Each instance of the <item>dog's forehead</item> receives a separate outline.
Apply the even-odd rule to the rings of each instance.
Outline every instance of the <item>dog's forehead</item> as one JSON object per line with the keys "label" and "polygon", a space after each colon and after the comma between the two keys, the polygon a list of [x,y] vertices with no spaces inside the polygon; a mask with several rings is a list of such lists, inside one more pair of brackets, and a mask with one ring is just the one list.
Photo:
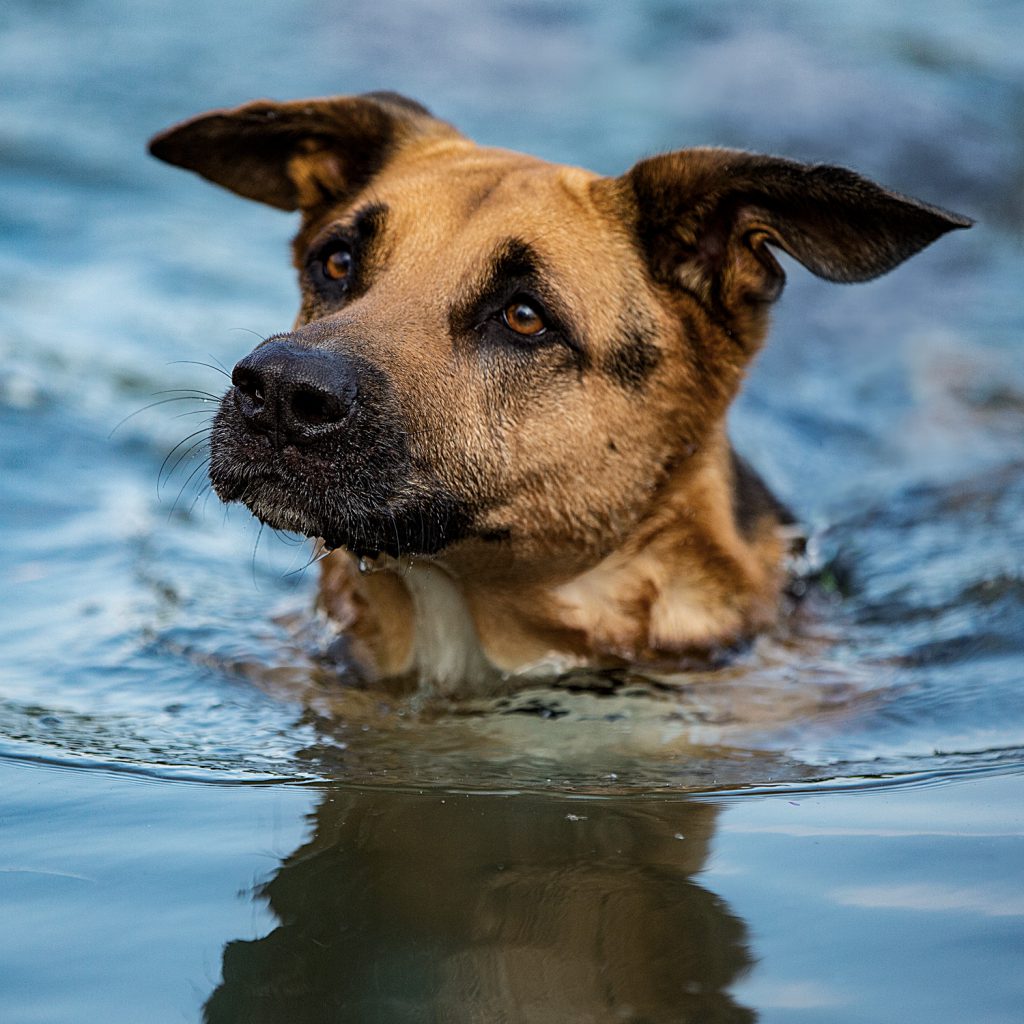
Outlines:
{"label": "dog's forehead", "polygon": [[615,248],[623,256],[631,249],[628,234],[618,217],[596,196],[593,186],[601,177],[585,169],[554,163],[512,151],[482,147],[460,140],[410,152],[391,161],[357,198],[302,231],[307,241],[332,222],[344,222],[357,217],[360,210],[372,206],[383,209],[383,226],[390,245],[402,249],[407,257],[428,259],[433,254],[441,255],[464,272],[510,238],[528,242],[552,264],[568,263]]}
{"label": "dog's forehead", "polygon": [[414,205],[418,202],[437,204],[453,222],[466,221],[485,208],[510,213],[518,208],[544,210],[550,213],[579,216],[590,208],[589,187],[599,176],[584,169],[553,163],[523,153],[468,144],[449,144],[436,146],[395,159],[373,182],[374,191]]}
{"label": "dog's forehead", "polygon": [[386,208],[384,231],[396,257],[401,253],[403,265],[444,264],[437,273],[453,282],[469,283],[484,272],[495,254],[509,243],[524,243],[539,260],[544,272],[558,281],[567,299],[584,301],[596,288],[611,293],[622,283],[624,266],[639,270],[640,258],[628,227],[593,186],[601,176],[583,169],[549,162],[515,152],[474,146],[394,165],[374,181],[364,197],[351,208],[350,215],[369,202]]}

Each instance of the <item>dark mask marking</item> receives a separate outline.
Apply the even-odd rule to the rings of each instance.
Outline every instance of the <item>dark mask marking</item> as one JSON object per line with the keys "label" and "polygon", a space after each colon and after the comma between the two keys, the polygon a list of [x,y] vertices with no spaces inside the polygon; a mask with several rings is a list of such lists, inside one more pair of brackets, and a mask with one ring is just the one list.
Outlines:
{"label": "dark mask marking", "polygon": [[797,521],[791,511],[775,497],[756,471],[741,457],[734,450],[730,450],[732,477],[732,495],[733,513],[741,533],[748,541],[755,534],[759,523],[767,518],[785,525],[792,525]]}
{"label": "dark mask marking", "polygon": [[621,386],[629,390],[639,390],[661,363],[662,353],[653,341],[658,335],[653,327],[645,323],[633,313],[624,318],[619,343],[602,361],[601,369]]}

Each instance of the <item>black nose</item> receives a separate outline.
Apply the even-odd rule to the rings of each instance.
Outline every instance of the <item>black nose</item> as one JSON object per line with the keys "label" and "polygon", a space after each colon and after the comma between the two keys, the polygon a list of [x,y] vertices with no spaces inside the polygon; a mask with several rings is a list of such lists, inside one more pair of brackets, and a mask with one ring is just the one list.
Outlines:
{"label": "black nose", "polygon": [[354,369],[343,356],[318,349],[303,347],[286,338],[264,343],[235,366],[232,375],[236,405],[248,424],[257,430],[297,443],[313,441],[333,431],[345,420],[356,398],[357,387]]}

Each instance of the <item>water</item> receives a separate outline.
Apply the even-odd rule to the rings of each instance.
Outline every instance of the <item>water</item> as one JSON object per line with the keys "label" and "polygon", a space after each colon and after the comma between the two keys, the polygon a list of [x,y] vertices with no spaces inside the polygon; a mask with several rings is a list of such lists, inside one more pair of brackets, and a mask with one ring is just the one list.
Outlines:
{"label": "water", "polygon": [[[1015,3],[810,4],[532,3],[504,11],[448,2],[244,5],[71,3],[10,3],[0,21],[0,439],[0,903],[13,927],[0,940],[0,1019],[20,1022],[209,1021],[1020,1021],[1024,842],[1024,363],[1023,359],[1024,8]],[[293,97],[385,87],[418,97],[477,139],[613,173],[655,150],[711,142],[838,162],[980,220],[878,282],[849,289],[825,285],[793,266],[771,338],[732,417],[736,444],[812,529],[824,580],[792,635],[765,640],[731,668],[658,689],[641,679],[569,680],[499,701],[446,705],[346,689],[319,655],[324,639],[307,615],[315,584],[306,546],[274,535],[201,494],[201,452],[171,448],[202,423],[209,404],[189,399],[141,409],[178,388],[220,393],[224,366],[291,321],[297,296],[286,266],[291,218],[241,201],[145,157],[145,138],[177,118],[258,96]]]}

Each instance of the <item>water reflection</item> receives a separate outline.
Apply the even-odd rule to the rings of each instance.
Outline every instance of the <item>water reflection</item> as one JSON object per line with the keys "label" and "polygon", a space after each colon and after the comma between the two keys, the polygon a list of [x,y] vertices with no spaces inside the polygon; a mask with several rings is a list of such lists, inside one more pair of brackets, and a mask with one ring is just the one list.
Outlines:
{"label": "water reflection", "polygon": [[394,1024],[423,1021],[552,1024],[576,1022],[689,1022],[742,1024],[756,1020],[754,1012],[737,1004],[727,991],[751,965],[745,924],[714,894],[693,880],[705,865],[718,811],[707,803],[577,801],[522,795],[511,797],[370,791],[328,791],[311,817],[312,834],[257,891],[280,923],[265,938],[227,943],[223,955],[223,980],[204,1005],[205,1024],[319,1024],[326,1019]]}

